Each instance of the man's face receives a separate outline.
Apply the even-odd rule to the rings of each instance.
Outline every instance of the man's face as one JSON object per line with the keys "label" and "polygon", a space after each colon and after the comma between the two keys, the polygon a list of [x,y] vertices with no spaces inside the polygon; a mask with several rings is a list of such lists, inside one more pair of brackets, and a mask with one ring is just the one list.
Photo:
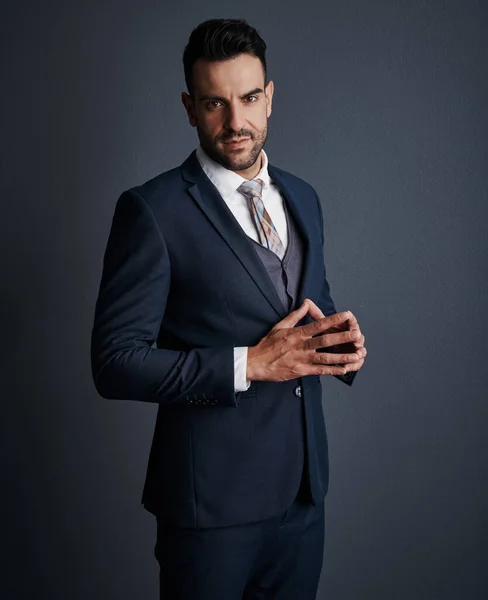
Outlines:
{"label": "man's face", "polygon": [[193,67],[193,95],[182,93],[182,100],[188,113],[190,124],[197,128],[200,144],[210,157],[226,168],[238,172],[245,172],[256,163],[267,136],[267,120],[270,115],[273,91],[273,82],[269,82],[265,88],[264,69],[259,59],[246,52],[228,60],[211,62],[198,58]]}

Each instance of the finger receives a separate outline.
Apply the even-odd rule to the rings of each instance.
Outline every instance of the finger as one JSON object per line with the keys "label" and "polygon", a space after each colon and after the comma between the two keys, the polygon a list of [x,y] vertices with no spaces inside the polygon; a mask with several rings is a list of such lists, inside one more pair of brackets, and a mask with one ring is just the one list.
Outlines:
{"label": "finger", "polygon": [[359,325],[357,319],[354,314],[350,311],[345,311],[348,312],[350,316],[347,320],[346,325],[349,330],[356,329],[360,331]]}
{"label": "finger", "polygon": [[[352,330],[354,329],[359,331],[362,336],[362,334],[358,322],[356,318],[351,311],[343,311],[349,313],[350,317],[350,318],[346,319],[343,323],[337,326],[338,329],[345,330]],[[336,314],[340,314],[342,313],[338,313]]]}
{"label": "finger", "polygon": [[366,354],[367,356],[367,351],[365,347],[364,346],[357,348],[353,346],[353,349],[350,351],[356,352],[360,358],[365,358]]}
{"label": "finger", "polygon": [[326,353],[318,353],[316,352],[312,358],[312,364],[333,364],[345,366],[351,363],[355,363],[361,360],[357,353],[344,354]]}
{"label": "finger", "polygon": [[329,375],[334,376],[341,375],[345,375],[347,372],[345,367],[338,365],[310,365],[307,371],[306,375]]}
{"label": "finger", "polygon": [[343,365],[347,373],[348,372],[352,372],[360,370],[364,363],[364,359],[359,360],[359,361],[346,364]]}
{"label": "finger", "polygon": [[309,304],[309,308],[308,313],[314,320],[318,320],[324,318],[325,316],[324,314],[318,306],[311,300],[310,299],[306,299],[306,300]]}
{"label": "finger", "polygon": [[364,359],[366,357],[367,353],[367,351],[365,347],[361,347],[363,348],[360,348],[355,351],[358,355],[360,359]]}
{"label": "finger", "polygon": [[361,335],[360,339],[354,342],[354,346],[356,349],[364,347],[365,339],[364,335]]}
{"label": "finger", "polygon": [[[347,327],[340,326],[337,326],[333,327],[327,328],[327,333],[337,333],[347,331]],[[314,337],[324,334],[323,333],[323,331],[321,331],[311,336]]]}
{"label": "finger", "polygon": [[301,332],[306,338],[326,331],[330,328],[340,326],[347,322],[351,314],[349,310],[344,312],[338,313],[325,317],[319,319],[307,325],[301,326]]}
{"label": "finger", "polygon": [[[345,331],[334,333],[328,333],[306,340],[305,345],[306,349],[312,349],[327,348],[333,346],[345,344],[350,342],[356,337],[355,332]],[[339,350],[343,352],[351,348],[346,348],[348,349],[343,348]]]}
{"label": "finger", "polygon": [[359,330],[359,325],[357,319],[354,314],[351,311],[347,311],[350,313],[350,317],[348,320],[352,330],[352,328],[355,328]]}
{"label": "finger", "polygon": [[283,319],[274,326],[272,330],[276,330],[295,327],[294,326],[307,314],[309,305],[308,303],[308,299],[306,299],[299,308],[291,312]]}

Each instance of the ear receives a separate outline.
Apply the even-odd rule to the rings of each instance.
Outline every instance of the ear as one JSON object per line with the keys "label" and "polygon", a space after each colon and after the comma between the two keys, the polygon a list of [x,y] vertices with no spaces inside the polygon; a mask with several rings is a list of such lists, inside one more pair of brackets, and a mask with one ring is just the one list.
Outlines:
{"label": "ear", "polygon": [[272,102],[274,90],[274,85],[273,81],[269,81],[265,88],[266,106],[266,112],[268,119],[271,114],[272,110]]}
{"label": "ear", "polygon": [[189,122],[192,127],[196,127],[196,118],[195,114],[193,97],[186,92],[182,92],[181,97],[182,102],[186,110],[188,116]]}

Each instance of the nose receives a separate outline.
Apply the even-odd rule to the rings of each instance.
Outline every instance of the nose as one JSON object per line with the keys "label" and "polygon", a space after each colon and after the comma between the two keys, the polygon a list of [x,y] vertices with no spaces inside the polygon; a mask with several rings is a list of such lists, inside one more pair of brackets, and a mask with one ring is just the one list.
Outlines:
{"label": "nose", "polygon": [[236,133],[240,131],[243,127],[245,122],[244,118],[243,109],[239,104],[229,104],[227,109],[226,116],[225,125],[227,129]]}

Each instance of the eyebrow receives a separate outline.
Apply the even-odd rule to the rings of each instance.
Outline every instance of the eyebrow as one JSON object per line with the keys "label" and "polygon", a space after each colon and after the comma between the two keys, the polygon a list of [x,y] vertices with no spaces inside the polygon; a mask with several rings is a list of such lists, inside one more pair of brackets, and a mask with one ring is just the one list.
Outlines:
{"label": "eyebrow", "polygon": [[[200,102],[212,100],[217,100],[223,102],[227,101],[226,100],[226,99],[222,97],[211,95],[204,95],[198,98],[199,103]],[[240,99],[243,99],[251,95],[256,95],[264,92],[264,90],[260,88],[255,88],[252,90],[247,92],[241,96],[240,95]]]}

